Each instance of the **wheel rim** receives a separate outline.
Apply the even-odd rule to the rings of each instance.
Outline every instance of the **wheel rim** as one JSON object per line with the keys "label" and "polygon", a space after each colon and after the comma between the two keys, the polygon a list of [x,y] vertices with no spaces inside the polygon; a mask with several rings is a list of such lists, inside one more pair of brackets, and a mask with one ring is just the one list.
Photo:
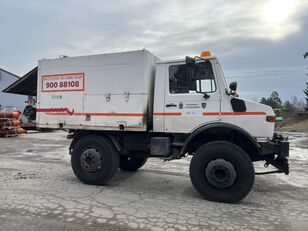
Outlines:
{"label": "wheel rim", "polygon": [[229,161],[226,160],[222,158],[218,158],[209,162],[205,170],[205,174],[207,179],[211,185],[215,187],[223,189],[223,188],[227,188],[229,187],[235,182],[237,174],[233,164]]}
{"label": "wheel rim", "polygon": [[88,148],[82,153],[81,158],[81,165],[82,169],[86,171],[86,172],[93,173],[98,171],[101,167],[102,162],[102,158],[100,153],[97,149],[93,148]]}

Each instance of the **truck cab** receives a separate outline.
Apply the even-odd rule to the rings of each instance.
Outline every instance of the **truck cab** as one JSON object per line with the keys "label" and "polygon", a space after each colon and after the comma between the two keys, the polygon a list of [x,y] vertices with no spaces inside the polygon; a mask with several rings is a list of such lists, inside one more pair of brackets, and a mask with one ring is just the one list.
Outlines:
{"label": "truck cab", "polygon": [[272,137],[274,132],[274,121],[268,121],[268,117],[274,117],[275,115],[271,107],[240,98],[236,96],[236,86],[232,93],[228,88],[219,62],[217,58],[211,55],[211,51],[201,52],[201,56],[195,61],[185,62],[185,60],[178,60],[158,63],[156,71],[154,103],[154,131],[159,132],[190,133],[202,126],[209,123],[218,122],[230,123],[239,127],[250,133],[253,137],[266,138]]}
{"label": "truck cab", "polygon": [[[38,73],[38,93],[37,114],[38,128],[61,128],[69,131],[68,138],[72,140],[69,150],[71,155],[72,168],[76,176],[84,183],[94,185],[106,184],[116,173],[119,168],[125,171],[135,171],[143,166],[151,156],[167,161],[191,156],[190,168],[190,177],[193,185],[203,198],[214,201],[225,202],[234,202],[242,200],[250,191],[254,184],[255,174],[289,173],[288,157],[289,153],[289,144],[286,138],[274,133],[275,115],[271,107],[240,98],[236,91],[237,83],[233,82],[228,87],[218,60],[208,51],[202,52],[200,56],[190,57],[180,60],[162,61],[147,50],[47,60],[39,60]],[[266,167],[271,164],[278,170],[266,172],[255,173],[253,162],[264,161]]]}

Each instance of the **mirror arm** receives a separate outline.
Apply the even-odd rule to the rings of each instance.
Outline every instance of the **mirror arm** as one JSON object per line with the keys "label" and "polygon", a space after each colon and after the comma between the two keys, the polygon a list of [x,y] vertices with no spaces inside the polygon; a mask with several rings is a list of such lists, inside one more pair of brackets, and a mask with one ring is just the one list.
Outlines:
{"label": "mirror arm", "polygon": [[227,88],[226,87],[225,91],[226,95],[230,96],[231,94],[231,89],[229,92]]}
{"label": "mirror arm", "polygon": [[225,91],[226,95],[230,96],[239,97],[239,96],[236,91],[230,90],[229,92],[226,88]]}

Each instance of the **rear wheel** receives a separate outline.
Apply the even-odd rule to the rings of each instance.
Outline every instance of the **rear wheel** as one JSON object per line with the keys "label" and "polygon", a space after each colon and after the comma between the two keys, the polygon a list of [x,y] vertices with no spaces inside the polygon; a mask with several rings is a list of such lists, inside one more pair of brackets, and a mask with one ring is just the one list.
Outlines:
{"label": "rear wheel", "polygon": [[255,174],[254,173],[254,168],[250,158],[246,152],[238,146],[232,143],[224,141],[214,141],[201,146],[196,152],[193,157],[190,164],[190,175],[192,183],[196,189],[205,199],[213,201],[224,202],[236,202],[242,200],[250,191],[254,183]]}
{"label": "rear wheel", "polygon": [[124,156],[120,156],[120,166],[119,164],[120,169],[124,170],[125,171],[135,171],[142,167],[146,162],[147,161],[147,157],[140,157],[130,156],[126,156],[122,155]]}
{"label": "rear wheel", "polygon": [[86,184],[97,185],[103,184],[110,180],[115,174],[118,168],[119,164],[119,155],[114,146],[107,138],[95,135],[90,135],[82,138],[74,145],[71,160],[72,167],[75,174],[79,180]]}

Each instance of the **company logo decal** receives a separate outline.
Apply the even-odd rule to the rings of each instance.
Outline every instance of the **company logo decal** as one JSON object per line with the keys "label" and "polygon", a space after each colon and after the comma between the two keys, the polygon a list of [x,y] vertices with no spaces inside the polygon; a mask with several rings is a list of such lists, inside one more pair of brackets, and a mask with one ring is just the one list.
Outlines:
{"label": "company logo decal", "polygon": [[202,108],[204,109],[206,107],[207,103],[201,103]]}

